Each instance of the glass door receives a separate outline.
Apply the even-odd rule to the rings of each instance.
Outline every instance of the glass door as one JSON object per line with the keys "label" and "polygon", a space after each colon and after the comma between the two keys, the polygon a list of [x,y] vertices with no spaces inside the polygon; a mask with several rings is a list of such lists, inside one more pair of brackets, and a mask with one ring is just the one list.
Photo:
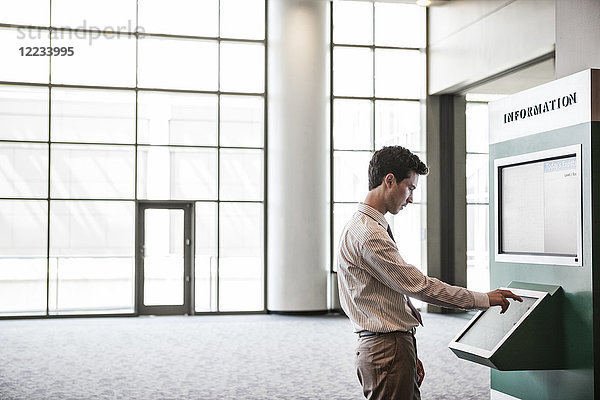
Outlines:
{"label": "glass door", "polygon": [[193,248],[192,232],[193,208],[192,203],[170,202],[140,202],[138,208],[137,296],[138,314],[189,314],[192,310],[192,271],[191,264]]}

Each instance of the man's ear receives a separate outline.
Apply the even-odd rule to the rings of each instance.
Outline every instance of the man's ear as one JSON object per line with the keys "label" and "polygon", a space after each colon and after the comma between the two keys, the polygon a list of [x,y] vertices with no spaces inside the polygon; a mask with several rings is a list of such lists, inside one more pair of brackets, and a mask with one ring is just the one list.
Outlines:
{"label": "man's ear", "polygon": [[392,173],[388,173],[384,178],[384,185],[389,188],[391,187],[395,179],[394,175]]}

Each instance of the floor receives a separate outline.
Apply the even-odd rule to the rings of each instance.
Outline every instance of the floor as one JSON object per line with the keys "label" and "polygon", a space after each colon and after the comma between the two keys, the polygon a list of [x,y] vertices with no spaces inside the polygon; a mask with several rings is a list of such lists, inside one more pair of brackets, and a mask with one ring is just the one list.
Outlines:
{"label": "floor", "polygon": [[[363,399],[353,366],[353,356],[356,339],[348,320],[342,316],[221,315],[186,317],[86,318],[16,320],[0,320],[0,399],[318,399]],[[422,399],[489,399],[489,368],[458,359],[446,346],[467,321],[468,315],[423,314],[425,327],[418,330],[419,354],[427,371],[422,388]]]}

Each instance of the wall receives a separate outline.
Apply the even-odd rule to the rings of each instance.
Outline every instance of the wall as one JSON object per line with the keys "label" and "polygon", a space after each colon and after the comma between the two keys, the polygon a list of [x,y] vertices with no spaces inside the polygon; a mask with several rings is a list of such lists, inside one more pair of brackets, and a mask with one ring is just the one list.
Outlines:
{"label": "wall", "polygon": [[556,0],[556,77],[560,78],[588,68],[600,67],[600,46],[597,45],[600,38],[600,2],[596,0]]}
{"label": "wall", "polygon": [[542,57],[546,56],[554,51],[555,37],[555,0],[488,0],[484,1],[464,0],[456,0],[442,6],[431,7],[429,11],[428,53],[429,75],[428,94],[453,93],[459,89]]}

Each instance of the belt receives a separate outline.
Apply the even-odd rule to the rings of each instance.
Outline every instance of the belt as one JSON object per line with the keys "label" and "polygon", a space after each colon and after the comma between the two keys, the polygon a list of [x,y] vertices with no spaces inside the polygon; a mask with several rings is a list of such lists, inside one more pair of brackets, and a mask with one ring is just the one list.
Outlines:
{"label": "belt", "polygon": [[412,328],[411,330],[405,331],[400,331],[380,332],[374,332],[366,330],[365,330],[358,332],[359,339],[360,338],[374,336],[380,336],[384,335],[397,333],[408,334],[414,334],[416,328]]}

